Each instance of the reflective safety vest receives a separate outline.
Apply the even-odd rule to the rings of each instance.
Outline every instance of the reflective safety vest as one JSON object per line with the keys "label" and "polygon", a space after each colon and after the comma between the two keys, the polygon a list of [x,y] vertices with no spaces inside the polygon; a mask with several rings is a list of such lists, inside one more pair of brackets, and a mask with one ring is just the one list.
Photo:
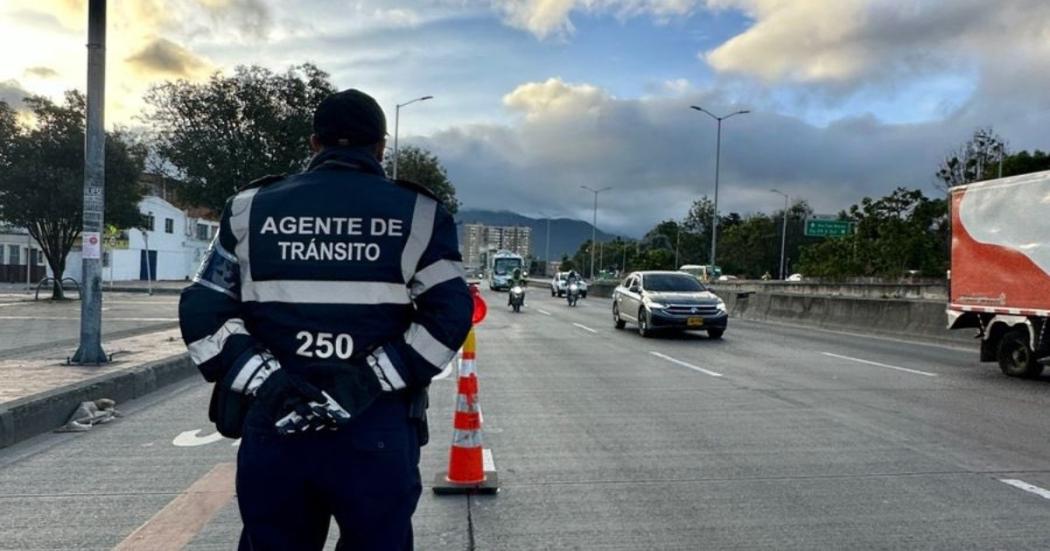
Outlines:
{"label": "reflective safety vest", "polygon": [[367,362],[373,366],[385,391],[425,387],[455,355],[470,328],[472,303],[464,277],[453,217],[429,191],[417,185],[387,180],[379,163],[364,149],[332,148],[315,155],[304,172],[286,177],[268,177],[249,184],[226,203],[220,227],[190,287],[182,292],[179,309],[181,330],[192,359],[209,382],[224,381],[232,392],[241,392],[259,366],[272,354],[285,369],[304,370],[312,362]]}

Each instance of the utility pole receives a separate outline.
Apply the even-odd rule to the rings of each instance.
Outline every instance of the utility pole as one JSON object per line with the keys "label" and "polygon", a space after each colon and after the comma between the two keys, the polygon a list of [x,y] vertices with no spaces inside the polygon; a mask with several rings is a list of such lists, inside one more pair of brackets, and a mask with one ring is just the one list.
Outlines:
{"label": "utility pole", "polygon": [[715,176],[714,201],[714,210],[712,222],[712,239],[711,246],[710,263],[713,268],[716,264],[717,233],[719,221],[718,211],[719,189],[720,159],[720,149],[722,121],[737,115],[748,114],[750,110],[740,110],[721,117],[715,115],[703,108],[698,106],[691,106],[691,108],[698,111],[706,114],[717,121],[716,155]]}
{"label": "utility pole", "polygon": [[87,100],[83,210],[82,253],[83,276],[81,300],[80,344],[71,361],[77,364],[101,364],[109,361],[101,345],[101,237],[103,229],[105,164],[104,98],[105,90],[106,0],[88,0],[88,43]]}
{"label": "utility pole", "polygon": [[783,280],[786,278],[785,254],[786,248],[786,243],[787,221],[789,206],[789,195],[776,189],[772,189],[771,192],[784,196],[785,200],[785,204],[783,213],[782,236],[781,243],[780,266],[780,279]]}
{"label": "utility pole", "polygon": [[591,262],[590,263],[590,278],[594,280],[595,256],[595,252],[597,224],[597,217],[598,195],[601,193],[612,189],[612,187],[607,187],[596,190],[584,185],[580,185],[581,188],[591,192],[594,194],[594,205],[592,227],[592,237],[590,249]]}
{"label": "utility pole", "polygon": [[27,243],[26,266],[27,266],[26,273],[26,290],[32,290],[31,275],[32,263],[31,264],[32,250],[32,237],[27,225]]}
{"label": "utility pole", "polygon": [[680,242],[681,234],[681,226],[676,224],[676,236],[675,259],[675,269],[681,266],[679,259]]}

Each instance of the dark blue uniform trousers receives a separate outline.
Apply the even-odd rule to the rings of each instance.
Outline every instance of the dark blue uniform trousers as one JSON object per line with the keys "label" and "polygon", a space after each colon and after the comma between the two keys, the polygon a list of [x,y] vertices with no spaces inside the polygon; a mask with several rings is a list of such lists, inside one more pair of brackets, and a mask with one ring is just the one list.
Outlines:
{"label": "dark blue uniform trousers", "polygon": [[322,550],[326,540],[331,518],[335,518],[340,530],[339,550],[411,550],[413,546],[411,519],[422,490],[418,466],[420,454],[416,422],[409,419],[407,402],[400,395],[383,395],[345,429],[288,436],[278,435],[274,430],[272,416],[255,410],[249,412],[239,451],[236,483],[239,507],[244,526],[240,542],[240,551],[297,550]]}

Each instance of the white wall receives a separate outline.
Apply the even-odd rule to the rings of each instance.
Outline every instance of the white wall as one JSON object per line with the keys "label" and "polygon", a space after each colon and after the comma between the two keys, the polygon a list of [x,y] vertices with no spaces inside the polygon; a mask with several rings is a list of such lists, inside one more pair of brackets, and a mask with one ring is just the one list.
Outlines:
{"label": "white wall", "polygon": [[[107,249],[111,259],[109,265],[103,267],[102,277],[104,281],[132,281],[141,279],[142,254],[148,240],[149,251],[156,251],[157,261],[155,278],[161,280],[187,280],[194,275],[210,243],[210,238],[218,228],[217,222],[189,217],[177,207],[158,197],[148,195],[139,204],[140,213],[154,216],[154,228],[145,230],[127,229],[127,248]],[[72,277],[82,282],[82,260],[80,248],[75,248],[68,256],[65,277]],[[197,239],[197,223],[205,224],[210,227],[208,240]],[[172,219],[172,232],[166,232],[166,219]]]}

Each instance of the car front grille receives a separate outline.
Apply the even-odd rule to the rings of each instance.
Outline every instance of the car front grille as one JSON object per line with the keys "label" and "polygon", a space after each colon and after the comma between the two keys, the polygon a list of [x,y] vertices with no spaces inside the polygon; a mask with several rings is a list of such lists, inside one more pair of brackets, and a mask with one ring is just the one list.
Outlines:
{"label": "car front grille", "polygon": [[707,305],[681,305],[671,304],[665,310],[666,313],[677,316],[715,316],[718,312],[717,305],[713,304]]}

